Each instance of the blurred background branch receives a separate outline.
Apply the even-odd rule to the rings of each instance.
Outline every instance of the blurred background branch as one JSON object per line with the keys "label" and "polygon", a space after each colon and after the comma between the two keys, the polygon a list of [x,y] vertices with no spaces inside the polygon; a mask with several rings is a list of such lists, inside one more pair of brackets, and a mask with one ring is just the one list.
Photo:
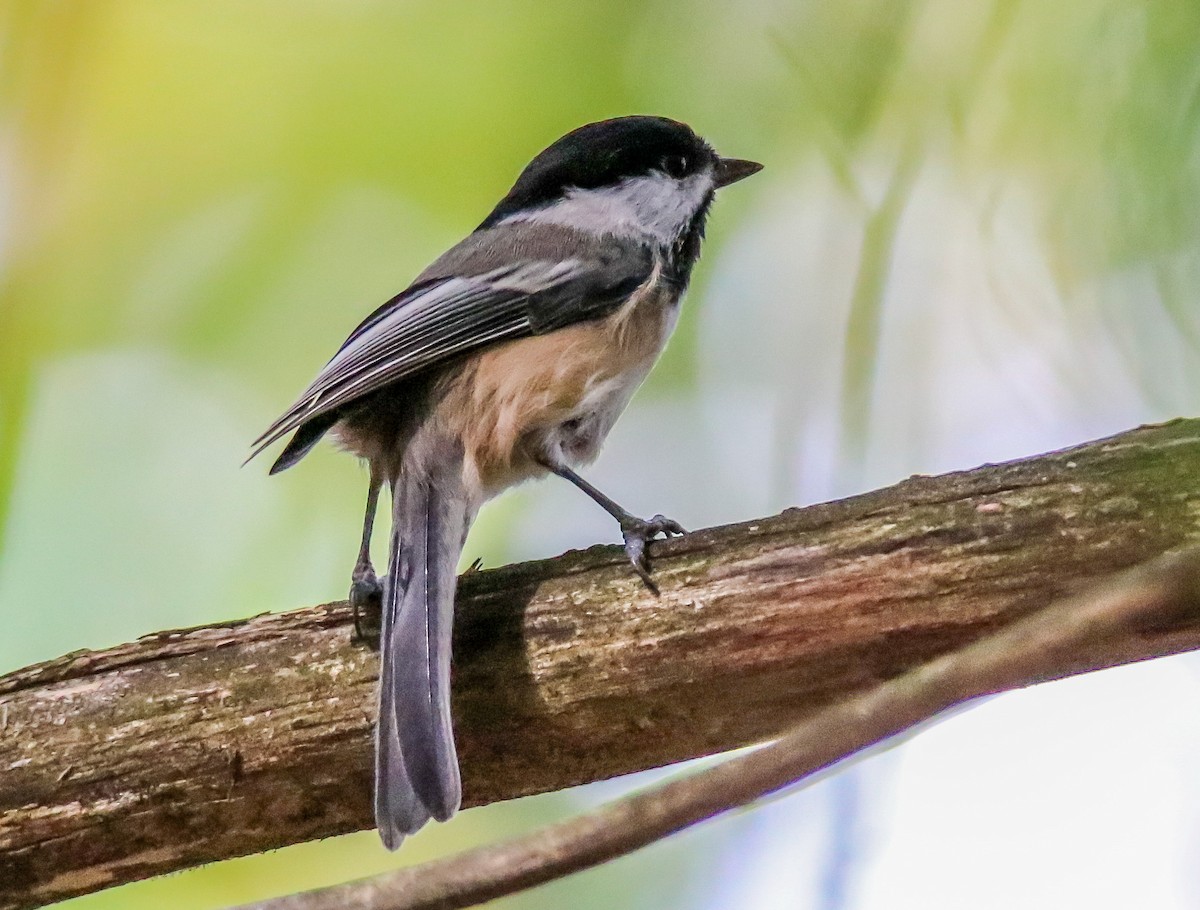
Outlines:
{"label": "blurred background branch", "polygon": [[[1178,420],[1045,456],[936,477],[918,477],[872,493],[655,544],[652,558],[663,597],[649,596],[613,547],[463,576],[456,620],[454,709],[468,806],[560,788],[763,741],[813,711],[957,648],[1099,577],[1200,540],[1194,516],[1200,505],[1200,420]],[[31,907],[138,878],[370,826],[370,735],[376,657],[350,640],[348,608],[335,605],[152,636],[106,651],[80,652],[0,678],[0,908]],[[1051,678],[1197,647],[1200,626],[1182,619],[1063,654],[1037,678]]]}
{"label": "blurred background branch", "polygon": [[915,181],[922,157],[914,140],[904,145],[881,201],[866,216],[859,261],[849,305],[842,379],[842,437],[838,458],[839,470],[845,482],[854,487],[861,486],[869,443],[869,429],[872,423],[872,399],[879,356],[881,326],[896,234]]}

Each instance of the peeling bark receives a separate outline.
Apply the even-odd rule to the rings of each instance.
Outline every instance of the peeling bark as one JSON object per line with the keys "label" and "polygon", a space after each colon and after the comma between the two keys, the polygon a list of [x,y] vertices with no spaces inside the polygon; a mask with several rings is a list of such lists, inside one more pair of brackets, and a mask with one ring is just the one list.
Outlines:
{"label": "peeling bark", "polygon": [[[656,544],[652,549],[661,599],[648,594],[613,546],[469,575],[461,580],[455,638],[454,710],[467,806],[546,791],[761,741],[824,705],[965,644],[1099,577],[1200,540],[1200,420],[1182,420],[1037,458],[937,477],[918,477],[869,494]],[[192,865],[368,827],[376,654],[351,642],[349,609],[339,603],[204,628],[160,633],[109,650],[77,653],[0,677],[0,908],[30,907]],[[1073,654],[1041,679],[1200,647],[1200,626],[1182,619]]]}

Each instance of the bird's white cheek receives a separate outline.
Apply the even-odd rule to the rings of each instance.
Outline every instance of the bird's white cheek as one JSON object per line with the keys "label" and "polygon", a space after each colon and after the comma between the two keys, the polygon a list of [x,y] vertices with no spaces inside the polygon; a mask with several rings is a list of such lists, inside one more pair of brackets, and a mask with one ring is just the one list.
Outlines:
{"label": "bird's white cheek", "polygon": [[504,222],[530,222],[558,224],[594,234],[606,234],[643,240],[650,239],[667,246],[675,242],[707,200],[714,186],[711,173],[704,171],[680,181],[658,172],[622,181],[616,185],[597,189],[573,190],[567,197],[544,208],[512,215]]}

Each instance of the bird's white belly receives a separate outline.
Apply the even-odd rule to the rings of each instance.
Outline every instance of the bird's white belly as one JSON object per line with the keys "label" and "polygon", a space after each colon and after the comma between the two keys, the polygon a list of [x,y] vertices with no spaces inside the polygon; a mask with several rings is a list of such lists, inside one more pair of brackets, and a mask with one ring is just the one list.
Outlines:
{"label": "bird's white belly", "polygon": [[573,466],[587,465],[596,458],[605,439],[647,374],[648,370],[635,374],[627,374],[599,383],[584,396],[572,416],[549,432],[549,442],[562,453],[565,461]]}
{"label": "bird's white belly", "polygon": [[641,334],[642,356],[622,371],[611,375],[598,375],[587,387],[570,417],[555,428],[555,440],[566,461],[574,466],[588,464],[596,458],[605,439],[650,371],[667,342],[677,320],[679,308],[677,301],[660,300],[642,301],[643,312],[630,315],[638,324],[631,329]]}

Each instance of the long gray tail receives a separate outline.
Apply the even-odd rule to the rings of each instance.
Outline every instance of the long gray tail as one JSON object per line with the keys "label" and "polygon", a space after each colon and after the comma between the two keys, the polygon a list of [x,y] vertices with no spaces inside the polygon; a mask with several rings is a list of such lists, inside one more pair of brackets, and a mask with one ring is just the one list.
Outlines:
{"label": "long gray tail", "polygon": [[446,443],[417,469],[406,470],[393,486],[393,522],[387,579],[384,584],[379,711],[376,740],[375,817],[384,845],[393,850],[431,818],[444,822],[456,812],[461,802],[461,785],[450,712],[451,639],[457,564],[474,511],[462,479],[463,452],[457,443]]}

